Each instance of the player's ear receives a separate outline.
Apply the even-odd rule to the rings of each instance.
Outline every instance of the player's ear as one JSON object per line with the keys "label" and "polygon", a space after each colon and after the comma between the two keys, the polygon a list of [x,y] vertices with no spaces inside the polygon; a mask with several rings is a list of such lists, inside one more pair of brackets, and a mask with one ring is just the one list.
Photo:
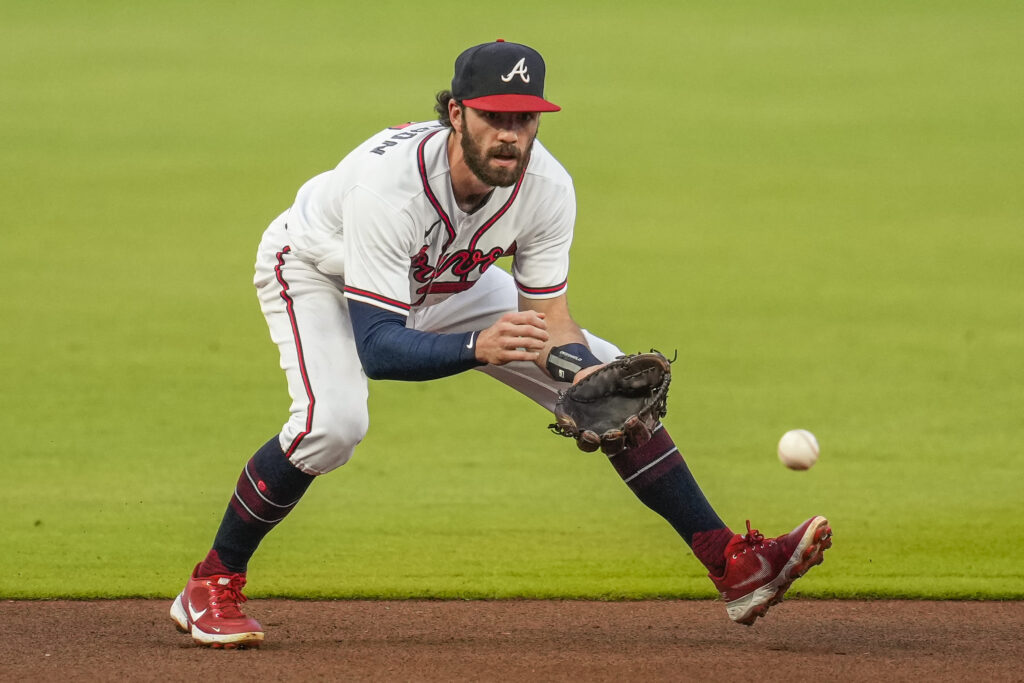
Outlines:
{"label": "player's ear", "polygon": [[449,120],[451,121],[453,129],[458,132],[462,132],[464,110],[461,104],[453,97],[449,100],[448,104]]}

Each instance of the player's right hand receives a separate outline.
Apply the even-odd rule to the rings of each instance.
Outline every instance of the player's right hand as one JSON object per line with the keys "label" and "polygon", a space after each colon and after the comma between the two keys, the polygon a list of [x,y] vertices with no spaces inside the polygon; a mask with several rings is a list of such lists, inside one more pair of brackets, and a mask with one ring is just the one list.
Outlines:
{"label": "player's right hand", "polygon": [[543,314],[533,311],[508,312],[491,326],[479,333],[475,350],[477,360],[490,364],[500,365],[513,361],[536,361],[547,343],[549,336]]}

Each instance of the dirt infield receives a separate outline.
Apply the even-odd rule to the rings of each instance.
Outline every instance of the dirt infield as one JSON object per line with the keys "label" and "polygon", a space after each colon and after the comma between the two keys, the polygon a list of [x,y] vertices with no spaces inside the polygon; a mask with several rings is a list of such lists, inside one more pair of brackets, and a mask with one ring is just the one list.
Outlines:
{"label": "dirt infield", "polygon": [[815,680],[862,681],[943,680],[1024,681],[1024,602],[786,601],[749,629],[729,623],[720,603],[697,601],[614,602],[522,601],[355,601],[321,602],[254,600],[246,605],[249,613],[262,621],[269,635],[261,650],[217,651],[198,648],[174,628],[167,615],[168,601],[125,600],[88,602],[0,602],[0,681],[338,680],[353,681],[655,681]]}

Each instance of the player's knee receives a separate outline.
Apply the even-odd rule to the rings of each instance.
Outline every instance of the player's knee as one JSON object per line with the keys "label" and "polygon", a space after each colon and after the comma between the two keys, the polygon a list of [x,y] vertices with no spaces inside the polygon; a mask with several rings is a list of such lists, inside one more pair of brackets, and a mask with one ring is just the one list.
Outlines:
{"label": "player's knee", "polygon": [[338,411],[322,416],[318,429],[320,448],[327,461],[331,463],[331,469],[341,466],[350,460],[358,444],[364,439],[369,427],[369,418],[366,411],[355,412],[350,411]]}
{"label": "player's knee", "polygon": [[370,423],[367,411],[338,410],[332,411],[326,406],[317,405],[312,429],[301,433],[295,453],[292,459],[294,464],[305,472],[318,475],[326,473],[347,463],[353,455],[356,448],[366,435]]}

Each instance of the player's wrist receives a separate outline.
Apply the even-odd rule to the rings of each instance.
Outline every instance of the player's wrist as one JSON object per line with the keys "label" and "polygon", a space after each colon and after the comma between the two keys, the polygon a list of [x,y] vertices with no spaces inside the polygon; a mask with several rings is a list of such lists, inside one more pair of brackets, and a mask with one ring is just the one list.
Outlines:
{"label": "player's wrist", "polygon": [[581,371],[590,367],[599,365],[603,362],[596,358],[587,346],[581,343],[571,343],[554,347],[550,350],[546,362],[546,368],[551,377],[557,381],[568,382],[572,383]]}
{"label": "player's wrist", "polygon": [[472,331],[463,335],[461,353],[462,359],[468,362],[473,362],[479,365],[486,365],[487,361],[479,357],[477,349],[480,333],[479,331]]}

